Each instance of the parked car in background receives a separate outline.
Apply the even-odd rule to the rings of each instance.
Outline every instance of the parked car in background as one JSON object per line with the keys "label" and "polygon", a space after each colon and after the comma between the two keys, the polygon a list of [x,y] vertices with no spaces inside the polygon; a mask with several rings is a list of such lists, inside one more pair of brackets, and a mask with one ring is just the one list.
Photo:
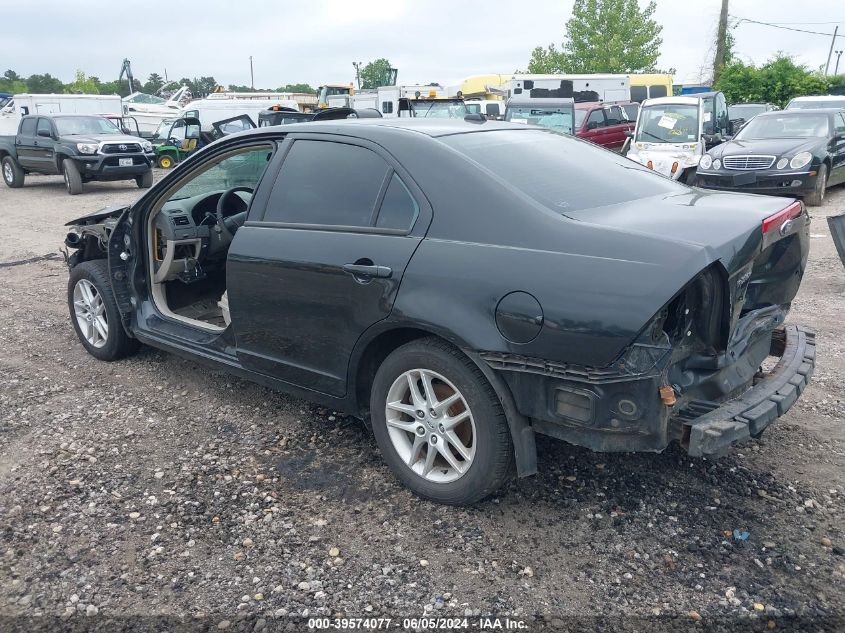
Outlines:
{"label": "parked car in background", "polygon": [[793,98],[787,105],[785,109],[789,110],[800,109],[838,108],[845,108],[845,96],[841,95],[827,95],[825,96],[809,96]]}
{"label": "parked car in background", "polygon": [[[690,189],[599,148],[548,130],[499,122],[394,118],[271,126],[222,138],[180,165],[132,205],[104,210],[70,222],[67,297],[70,320],[82,345],[93,357],[110,362],[134,352],[140,341],[368,420],[383,456],[399,480],[420,495],[449,504],[471,503],[495,492],[515,470],[521,477],[537,471],[536,432],[600,451],[661,451],[676,441],[692,456],[718,454],[737,442],[760,434],[794,403],[814,371],[814,334],[784,321],[805,269],[809,246],[809,220],[801,202]],[[781,360],[764,371],[759,367],[771,355]]]}
{"label": "parked car in background", "polygon": [[740,121],[745,122],[751,119],[758,114],[771,111],[780,110],[777,106],[767,103],[744,103],[728,105],[728,115],[730,120],[734,122]]}
{"label": "parked car in background", "polygon": [[23,187],[27,173],[54,174],[63,175],[68,193],[74,195],[81,193],[85,182],[129,180],[135,181],[139,188],[149,188],[153,183],[152,166],[155,156],[152,145],[148,140],[124,134],[115,124],[101,115],[29,115],[21,117],[17,136],[0,136],[0,161],[6,185],[13,188]]}
{"label": "parked car in background", "polygon": [[570,98],[553,99],[537,98],[532,99],[515,97],[508,99],[505,111],[505,120],[514,123],[534,125],[551,129],[571,135],[574,133],[574,101]]}
{"label": "parked car in background", "polygon": [[574,134],[578,137],[609,149],[621,150],[627,139],[626,133],[633,132],[635,125],[635,121],[629,120],[622,103],[608,103],[587,102],[583,103],[575,103],[574,120]]}
{"label": "parked car in background", "polygon": [[729,137],[732,130],[729,119],[726,101],[723,92],[705,92],[693,95],[662,98],[647,100],[641,106],[635,130],[627,157],[665,176],[690,184],[694,182],[698,162],[708,148],[717,145]]}
{"label": "parked car in background", "polygon": [[501,120],[505,116],[506,103],[504,100],[480,99],[468,99],[464,102],[467,109],[468,113],[475,114],[483,114],[489,119]]}
{"label": "parked car in background", "polygon": [[803,197],[808,205],[819,205],[823,203],[827,187],[845,183],[845,110],[820,109],[816,110],[789,110],[759,114],[746,124],[733,139],[709,151],[699,162],[697,184],[706,188]]}

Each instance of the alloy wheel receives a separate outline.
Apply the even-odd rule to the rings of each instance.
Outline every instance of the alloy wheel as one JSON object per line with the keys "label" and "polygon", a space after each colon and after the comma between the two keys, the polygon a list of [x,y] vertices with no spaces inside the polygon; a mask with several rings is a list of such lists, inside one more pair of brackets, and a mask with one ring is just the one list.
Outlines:
{"label": "alloy wheel", "polygon": [[104,301],[94,285],[86,279],[80,279],[75,286],[73,293],[74,311],[79,328],[83,336],[89,344],[96,348],[101,348],[106,344],[108,337],[108,325]]}
{"label": "alloy wheel", "polygon": [[401,374],[389,388],[385,409],[387,428],[393,446],[402,461],[414,472],[425,480],[436,483],[449,483],[461,478],[471,467],[476,451],[476,428],[472,413],[465,398],[457,388],[445,377],[429,369],[412,369]]}
{"label": "alloy wheel", "polygon": [[3,164],[3,172],[6,183],[11,184],[14,180],[14,175],[11,164],[8,161]]}

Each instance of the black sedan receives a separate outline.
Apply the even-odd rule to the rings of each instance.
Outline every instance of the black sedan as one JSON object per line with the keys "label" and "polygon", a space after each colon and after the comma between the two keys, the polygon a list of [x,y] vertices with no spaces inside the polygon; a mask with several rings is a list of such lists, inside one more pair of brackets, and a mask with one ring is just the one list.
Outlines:
{"label": "black sedan", "polygon": [[771,112],[758,114],[741,129],[732,140],[710,150],[700,161],[697,171],[697,185],[706,188],[802,197],[810,205],[821,205],[828,187],[845,182],[845,111],[833,109],[819,110],[794,110]]}
{"label": "black sedan", "polygon": [[[610,152],[548,130],[498,122],[372,119],[274,126],[224,137],[186,160],[130,207],[105,210],[71,222],[68,297],[71,321],[84,348],[99,360],[113,361],[134,352],[141,343],[168,350],[368,420],[385,460],[399,479],[418,494],[446,503],[469,503],[493,493],[515,469],[520,477],[536,472],[535,434],[542,433],[599,451],[661,451],[676,440],[693,456],[713,454],[761,432],[792,405],[813,373],[813,333],[783,322],[801,281],[809,248],[809,220],[801,202],[703,191],[671,181]],[[765,373],[760,365],[770,355],[781,360]]]}

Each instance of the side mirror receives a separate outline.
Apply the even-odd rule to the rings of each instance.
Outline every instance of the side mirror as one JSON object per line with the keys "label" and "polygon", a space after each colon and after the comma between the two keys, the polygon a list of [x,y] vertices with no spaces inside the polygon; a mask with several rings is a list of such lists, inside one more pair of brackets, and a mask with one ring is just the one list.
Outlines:
{"label": "side mirror", "polygon": [[48,130],[41,129],[37,131],[37,136],[42,137],[52,138],[52,132]]}
{"label": "side mirror", "polygon": [[629,139],[633,139],[634,135],[634,132],[631,130],[625,130],[623,135]]}
{"label": "side mirror", "polygon": [[702,139],[705,145],[705,146],[709,147],[714,145],[718,143],[718,136],[711,134],[702,134]]}

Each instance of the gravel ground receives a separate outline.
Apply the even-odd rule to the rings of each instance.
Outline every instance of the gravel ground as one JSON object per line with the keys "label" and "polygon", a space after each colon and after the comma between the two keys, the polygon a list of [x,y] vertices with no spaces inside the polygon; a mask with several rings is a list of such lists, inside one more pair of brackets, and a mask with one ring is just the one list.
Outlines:
{"label": "gravel ground", "polygon": [[178,627],[239,630],[308,630],[302,617],[346,615],[372,617],[467,616],[469,630],[485,629],[478,615],[512,616],[530,631],[585,628],[627,630],[706,628],[756,630],[843,630],[845,587],[845,324],[845,270],[836,255],[824,217],[845,208],[845,189],[832,190],[825,207],[813,209],[812,252],[806,277],[789,319],[818,329],[817,375],[795,407],[761,438],[716,461],[690,459],[674,447],[661,454],[599,454],[540,438],[540,475],[513,483],[496,497],[469,508],[456,509],[421,501],[399,485],[379,458],[373,438],[353,419],[151,349],[113,365],[96,361],[79,345],[67,318],[65,267],[57,253],[64,235],[63,223],[92,209],[133,200],[139,191],[127,183],[90,184],[82,196],[67,197],[60,178],[31,176],[22,190],[0,189],[0,214],[7,229],[0,250],[0,531],[0,628],[103,625],[107,618],[142,629],[155,615],[170,618],[158,630]]}

